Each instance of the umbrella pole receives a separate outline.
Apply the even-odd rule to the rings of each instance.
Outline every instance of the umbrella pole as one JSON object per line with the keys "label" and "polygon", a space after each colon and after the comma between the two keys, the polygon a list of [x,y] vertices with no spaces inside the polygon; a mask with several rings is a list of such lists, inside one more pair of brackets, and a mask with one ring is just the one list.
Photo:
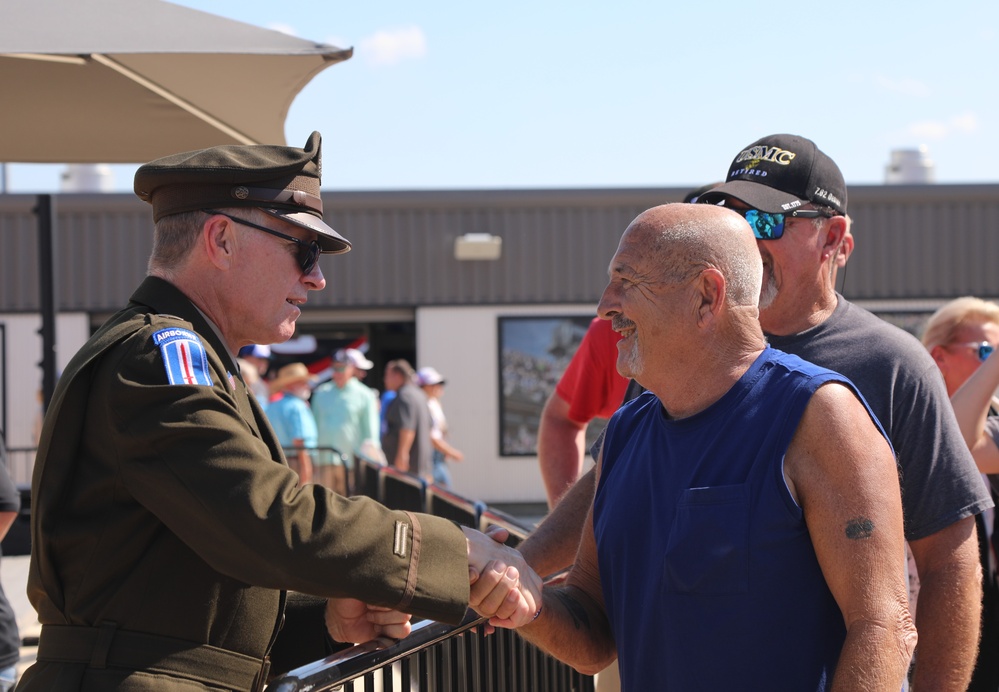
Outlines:
{"label": "umbrella pole", "polygon": [[40,332],[42,339],[42,358],[39,364],[42,369],[42,400],[43,410],[47,408],[55,388],[56,374],[55,360],[56,350],[56,337],[53,258],[54,254],[53,235],[54,217],[54,200],[52,195],[37,195],[37,204],[33,210],[38,219],[38,246],[39,264],[41,328]]}

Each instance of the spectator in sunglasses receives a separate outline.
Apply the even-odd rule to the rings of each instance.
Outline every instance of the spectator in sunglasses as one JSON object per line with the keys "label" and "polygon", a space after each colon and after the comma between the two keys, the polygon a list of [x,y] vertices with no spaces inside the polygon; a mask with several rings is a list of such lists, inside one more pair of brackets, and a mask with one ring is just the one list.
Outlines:
{"label": "spectator in sunglasses", "polygon": [[999,340],[999,308],[996,304],[972,297],[962,297],[949,302],[941,307],[928,319],[923,332],[922,342],[933,358],[944,378],[948,392],[952,396],[969,377],[974,374],[992,353]]}
{"label": "spectator in sunglasses", "polygon": [[[764,265],[760,322],[772,346],[844,375],[855,383],[887,432],[899,461],[907,540],[919,572],[920,588],[916,619],[920,645],[913,673],[914,689],[966,690],[976,658],[982,594],[974,516],[994,506],[955,420],[945,387],[931,358],[916,338],[846,300],[835,289],[836,269],[854,247],[847,215],[847,189],[840,167],[811,141],[797,135],[779,134],[761,138],[739,151],[729,167],[726,183],[699,196],[698,204],[719,204],[735,210],[751,224]],[[551,555],[564,555],[577,545],[584,517],[578,509],[594,491],[593,471],[583,476],[520,549],[531,563],[550,567]]]}
{"label": "spectator in sunglasses", "polygon": [[[995,501],[999,494],[999,449],[995,440],[999,438],[999,403],[994,398],[999,372],[994,363],[985,368],[991,359],[995,346],[999,341],[999,305],[974,297],[962,297],[945,304],[930,317],[925,326],[922,341],[939,367],[952,400],[960,427]],[[996,572],[996,512],[991,510],[977,516],[977,528],[983,577],[982,628],[977,659],[969,692],[995,692],[999,687],[999,585]]]}
{"label": "spectator in sunglasses", "polygon": [[901,690],[916,638],[906,605],[903,520],[896,464],[889,443],[852,383],[840,375],[768,347],[757,317],[763,265],[745,220],[725,209],[706,205],[669,204],[645,211],[624,231],[597,312],[623,337],[618,345],[617,369],[649,390],[615,412],[607,427],[596,469],[597,489],[583,525],[578,551],[564,585],[545,587],[540,617],[518,630],[521,635],[586,673],[597,672],[618,656],[623,689],[802,690],[851,689]]}
{"label": "spectator in sunglasses", "polygon": [[320,134],[313,133],[303,148],[270,145],[222,146],[165,157],[137,169],[135,192],[151,205],[155,226],[148,274],[127,305],[97,331],[65,368],[48,410],[35,463],[29,593],[42,625],[37,660],[17,684],[25,692],[78,689],[262,690],[271,674],[327,656],[334,644],[408,635],[411,614],[458,624],[471,604],[502,602],[504,623],[521,624],[537,613],[541,582],[517,553],[483,534],[436,517],[390,510],[366,498],[346,499],[315,483],[300,486],[264,413],[242,379],[235,357],[243,345],[282,343],[293,336],[303,303],[326,283],[318,256],[348,252],[351,244],[324,221],[320,187]]}

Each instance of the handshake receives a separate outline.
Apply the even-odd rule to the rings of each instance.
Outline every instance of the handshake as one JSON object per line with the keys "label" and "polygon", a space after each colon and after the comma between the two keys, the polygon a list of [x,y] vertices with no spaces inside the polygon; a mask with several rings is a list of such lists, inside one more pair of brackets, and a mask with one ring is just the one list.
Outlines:
{"label": "handshake", "polygon": [[[485,534],[472,529],[463,528],[468,548],[470,591],[469,604],[479,615],[490,618],[489,624],[494,627],[517,628],[531,622],[540,612],[542,601],[542,580],[526,562],[520,553],[504,545],[507,532],[497,526]],[[353,598],[328,598],[325,616],[327,629],[333,640],[341,642],[363,642],[382,637],[401,640],[411,633],[411,615],[393,609],[371,605]]]}
{"label": "handshake", "polygon": [[494,627],[517,628],[528,624],[539,615],[542,607],[542,593],[543,581],[527,563],[521,553],[502,544],[506,536],[505,530],[495,527],[485,534],[471,529],[463,528],[468,545],[470,591],[469,605],[481,616],[490,618],[489,623]]}

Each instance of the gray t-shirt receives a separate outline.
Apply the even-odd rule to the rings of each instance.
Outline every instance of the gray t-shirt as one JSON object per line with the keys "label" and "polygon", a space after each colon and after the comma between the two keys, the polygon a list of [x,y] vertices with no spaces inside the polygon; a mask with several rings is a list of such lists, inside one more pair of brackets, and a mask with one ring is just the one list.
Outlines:
{"label": "gray t-shirt", "polygon": [[386,429],[381,441],[383,450],[388,463],[392,465],[399,444],[399,431],[403,429],[415,431],[415,438],[410,451],[410,473],[429,479],[432,473],[432,443],[430,435],[432,425],[426,397],[421,388],[408,383],[399,388],[396,396],[389,404],[385,411]]}
{"label": "gray t-shirt", "polygon": [[884,428],[893,446],[899,463],[906,538],[911,541],[929,536],[960,520],[994,506],[960,431],[943,380],[934,361],[915,337],[838,296],[838,306],[832,315],[820,325],[792,336],[766,336],[772,346],[845,375],[858,387]]}
{"label": "gray t-shirt", "polygon": [[[999,415],[989,415],[986,420],[984,430],[999,448]],[[999,494],[999,474],[988,474],[988,481],[994,494]]]}

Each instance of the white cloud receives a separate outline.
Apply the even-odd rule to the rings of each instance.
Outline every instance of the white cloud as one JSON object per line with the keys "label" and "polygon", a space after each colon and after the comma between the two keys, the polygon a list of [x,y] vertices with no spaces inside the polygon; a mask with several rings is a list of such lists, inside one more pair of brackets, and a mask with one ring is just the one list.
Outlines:
{"label": "white cloud", "polygon": [[907,129],[908,133],[920,139],[944,139],[948,134],[948,129],[946,124],[938,121],[923,121],[909,125]]}
{"label": "white cloud", "polygon": [[919,138],[940,140],[956,134],[967,134],[976,132],[978,128],[978,119],[975,113],[966,113],[959,115],[953,116],[944,121],[923,121],[914,123],[908,126],[907,133]]}
{"label": "white cloud", "polygon": [[887,91],[920,98],[924,98],[930,96],[930,90],[928,86],[918,80],[910,78],[906,78],[898,80],[892,80],[881,75],[875,75],[873,78],[876,85]]}
{"label": "white cloud", "polygon": [[953,128],[963,133],[972,133],[978,131],[978,117],[973,113],[968,113],[950,118],[950,122]]}
{"label": "white cloud", "polygon": [[356,54],[375,65],[392,65],[411,59],[418,59],[424,57],[427,51],[427,41],[422,29],[416,26],[379,31],[372,35],[361,40]]}

